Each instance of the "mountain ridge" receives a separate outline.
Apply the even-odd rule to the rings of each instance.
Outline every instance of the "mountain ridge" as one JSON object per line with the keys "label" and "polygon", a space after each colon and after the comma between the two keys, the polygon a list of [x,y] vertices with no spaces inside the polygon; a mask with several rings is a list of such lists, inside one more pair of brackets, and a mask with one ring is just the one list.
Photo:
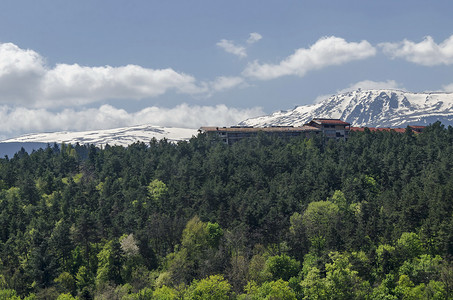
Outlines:
{"label": "mountain ridge", "polygon": [[38,133],[28,134],[13,138],[0,141],[0,144],[5,143],[30,143],[30,142],[66,144],[93,144],[97,146],[113,145],[126,146],[136,142],[144,142],[148,143],[152,138],[161,139],[165,138],[171,141],[180,141],[189,139],[197,134],[198,129],[155,126],[148,124],[100,130],[83,131],[77,132],[65,131],[49,133]]}
{"label": "mountain ridge", "polygon": [[[409,125],[426,125],[439,121],[446,125],[453,125],[453,93],[443,92],[420,92],[416,93],[391,89],[377,89],[363,90],[359,89],[333,95],[313,104],[297,106],[291,110],[281,110],[271,114],[245,120],[237,125],[242,126],[266,127],[275,126],[302,126],[314,118],[327,118],[340,119],[347,122],[356,127],[405,127]],[[28,134],[18,137],[0,141],[0,146],[6,147],[8,143],[16,143],[19,151],[21,143],[36,143],[51,144],[56,143],[77,144],[93,144],[97,146],[114,145],[127,146],[135,142],[143,142],[147,143],[153,138],[160,139],[165,138],[173,142],[187,140],[198,134],[198,129],[162,127],[149,124],[139,125],[112,129],[71,132],[66,131],[60,132]]]}
{"label": "mountain ridge", "polygon": [[363,90],[359,89],[334,95],[314,104],[298,106],[291,110],[275,112],[269,115],[248,119],[238,124],[242,126],[254,126],[258,127],[269,126],[300,126],[315,118],[330,118],[341,119],[348,122],[353,126],[362,127],[404,127],[408,125],[427,125],[438,120],[447,125],[453,125],[453,93],[443,92],[422,92],[414,93],[401,90],[385,89],[377,89]]}

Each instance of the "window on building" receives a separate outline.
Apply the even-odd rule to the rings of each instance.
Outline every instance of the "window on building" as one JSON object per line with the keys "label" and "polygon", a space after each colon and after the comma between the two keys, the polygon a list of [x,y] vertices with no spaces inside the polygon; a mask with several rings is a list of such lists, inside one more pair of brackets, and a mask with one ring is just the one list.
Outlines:
{"label": "window on building", "polygon": [[331,136],[335,136],[336,133],[335,130],[326,130],[325,133],[326,135]]}

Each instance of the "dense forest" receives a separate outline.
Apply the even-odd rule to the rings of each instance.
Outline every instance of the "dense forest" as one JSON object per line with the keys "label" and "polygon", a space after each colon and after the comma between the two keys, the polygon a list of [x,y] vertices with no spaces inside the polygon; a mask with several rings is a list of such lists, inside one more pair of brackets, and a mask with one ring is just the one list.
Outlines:
{"label": "dense forest", "polygon": [[29,154],[25,150],[0,160],[0,299],[453,299],[453,128],[435,122],[421,134],[365,131],[352,133],[348,141],[326,141],[322,137],[285,139],[261,135],[228,146],[212,137],[201,134],[187,142],[171,143],[165,140],[134,144],[128,147],[107,146],[103,149],[88,146],[54,145]]}

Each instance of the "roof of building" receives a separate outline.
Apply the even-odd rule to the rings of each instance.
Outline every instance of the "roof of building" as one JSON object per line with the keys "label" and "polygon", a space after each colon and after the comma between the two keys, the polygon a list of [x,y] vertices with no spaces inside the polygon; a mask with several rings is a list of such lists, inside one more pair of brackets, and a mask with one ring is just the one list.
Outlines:
{"label": "roof of building", "polygon": [[229,133],[238,132],[257,132],[261,131],[266,132],[300,132],[315,131],[319,131],[319,128],[303,125],[305,126],[299,127],[286,126],[266,127],[242,127],[238,126],[228,127],[201,127],[200,130],[206,132],[231,132]]}
{"label": "roof of building", "polygon": [[313,120],[308,123],[309,124],[313,122],[322,125],[339,125],[348,126],[351,124],[343,121],[339,119],[330,119],[318,118],[314,118]]}

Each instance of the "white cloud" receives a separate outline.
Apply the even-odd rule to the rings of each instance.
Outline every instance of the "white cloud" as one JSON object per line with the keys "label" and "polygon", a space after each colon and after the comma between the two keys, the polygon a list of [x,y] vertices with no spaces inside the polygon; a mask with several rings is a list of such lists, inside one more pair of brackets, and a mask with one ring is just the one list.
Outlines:
{"label": "white cloud", "polygon": [[[365,90],[373,90],[388,89],[392,90],[399,89],[403,89],[403,87],[398,83],[394,80],[380,81],[364,80],[359,82],[351,84],[349,87],[339,90],[335,93],[340,94],[360,89]],[[318,103],[330,97],[332,95],[321,95],[316,98],[314,102]]]}
{"label": "white cloud", "polygon": [[[241,58],[247,57],[247,47],[246,47],[242,45],[235,44],[234,42],[230,40],[222,39],[216,45],[221,48],[228,53],[234,54],[235,55]],[[262,37],[259,33],[253,32],[254,33],[250,33],[249,37],[246,42],[249,45],[253,44],[262,39]]]}
{"label": "white cloud", "polygon": [[227,52],[233,54],[242,58],[247,56],[246,49],[244,46],[236,45],[230,40],[222,39],[221,41],[216,44],[218,46]]}
{"label": "white cloud", "polygon": [[105,66],[101,67],[89,67],[76,65],[59,64],[53,68],[47,67],[42,57],[34,51],[22,49],[11,43],[0,44],[0,104],[19,105],[33,107],[52,107],[80,105],[110,99],[140,99],[159,96],[171,90],[186,94],[199,94],[208,92],[205,84],[197,84],[196,79],[189,75],[178,72],[170,68],[164,69],[150,69],[135,65],[130,65],[118,67]]}
{"label": "white cloud", "polygon": [[444,85],[442,86],[444,91],[447,92],[453,92],[453,83],[450,84],[446,85]]}
{"label": "white cloud", "polygon": [[262,35],[258,34],[260,33],[252,32],[254,33],[250,33],[250,35],[248,39],[247,38],[247,43],[250,44],[256,43],[258,41],[262,39]]}
{"label": "white cloud", "polygon": [[182,104],[172,108],[149,107],[139,111],[130,113],[122,109],[116,108],[110,105],[104,105],[98,108],[78,110],[70,109],[65,109],[59,112],[54,112],[44,109],[34,109],[19,107],[0,106],[0,135],[12,137],[28,132],[47,132],[67,130],[76,131],[104,129],[141,124],[150,124],[158,126],[189,128],[197,128],[204,125],[211,125],[224,126],[233,125],[245,119],[264,114],[261,108],[241,109],[228,107],[224,105],[210,106],[191,106],[187,104]]}
{"label": "white cloud", "polygon": [[0,43],[0,76],[6,76],[12,74],[34,73],[38,74],[44,71],[43,65],[44,63],[42,58],[39,54],[34,51],[30,50],[25,50],[21,49],[17,46],[11,43]]}
{"label": "white cloud", "polygon": [[445,65],[449,65],[453,64],[453,35],[439,44],[436,44],[431,36],[425,37],[423,41],[416,43],[405,39],[401,42],[393,43],[383,43],[379,44],[384,53],[394,58],[401,58],[414,63],[426,66]]}
{"label": "white cloud", "polygon": [[340,65],[351,61],[364,59],[376,55],[376,50],[368,41],[362,41],[358,43],[354,42],[348,42],[341,38],[333,37],[325,37],[320,39],[308,49],[304,48],[297,49],[294,53],[278,64],[261,64],[256,61],[248,65],[246,69],[243,71],[243,75],[262,80],[267,80],[276,78],[287,75],[292,75],[303,76],[309,71],[323,68],[329,66],[336,65]]}
{"label": "white cloud", "polygon": [[233,88],[239,86],[245,86],[247,85],[242,77],[230,77],[222,76],[217,78],[216,79],[216,80],[211,83],[210,86],[212,91],[222,91]]}
{"label": "white cloud", "polygon": [[4,102],[25,103],[34,95],[39,88],[40,82],[42,77],[46,71],[43,58],[37,53],[31,50],[24,50],[11,43],[0,43],[0,103]]}
{"label": "white cloud", "polygon": [[256,108],[258,107],[245,109],[231,108],[225,105],[207,106],[190,106],[186,104],[182,104],[170,109],[166,109],[153,107],[147,108],[139,112],[134,115],[139,122],[139,124],[149,122],[149,120],[153,120],[153,124],[157,122],[158,125],[165,126],[195,128],[205,125],[215,125],[220,126],[233,125],[252,116],[256,117],[263,114],[262,108]]}
{"label": "white cloud", "polygon": [[363,90],[370,90],[391,89],[403,89],[401,85],[394,80],[380,81],[364,80],[359,82],[352,84],[347,88],[346,88],[339,91],[337,92],[342,93],[350,91],[358,90],[359,88]]}
{"label": "white cloud", "polygon": [[191,76],[177,72],[172,69],[159,69],[161,70],[148,69],[135,65],[130,65],[119,67],[103,66],[105,67],[84,67],[76,64],[72,65],[60,64],[53,69],[48,71],[42,81],[43,101],[39,104],[47,106],[52,105],[59,100],[73,104],[83,104],[98,101],[104,99],[141,99],[149,97],[155,97],[163,94],[172,89],[181,93],[190,94],[205,92],[205,89],[196,85],[196,80]]}

